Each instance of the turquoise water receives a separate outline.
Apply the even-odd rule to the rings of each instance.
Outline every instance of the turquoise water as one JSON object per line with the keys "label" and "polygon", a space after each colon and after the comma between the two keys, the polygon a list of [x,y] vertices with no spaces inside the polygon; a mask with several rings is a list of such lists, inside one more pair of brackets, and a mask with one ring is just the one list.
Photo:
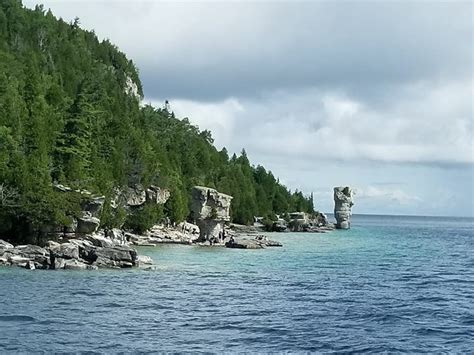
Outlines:
{"label": "turquoise water", "polygon": [[178,246],[168,246],[141,249],[142,253],[152,256],[158,266],[156,270],[115,270],[90,272],[56,271],[31,271],[15,268],[0,268],[0,352],[124,352],[177,351],[228,352],[437,352],[470,353],[474,347],[474,252],[473,219],[364,216],[353,216],[353,229],[325,234],[273,234],[285,247],[263,250],[247,250]]}

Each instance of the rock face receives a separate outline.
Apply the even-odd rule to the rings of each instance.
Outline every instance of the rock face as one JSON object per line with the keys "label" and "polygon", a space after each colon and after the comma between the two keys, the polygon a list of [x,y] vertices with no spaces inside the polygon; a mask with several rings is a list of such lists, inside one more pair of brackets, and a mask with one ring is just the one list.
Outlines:
{"label": "rock face", "polygon": [[353,205],[353,193],[351,187],[345,186],[347,187],[334,187],[334,201],[335,203],[334,214],[336,221],[336,229],[350,229],[351,223],[351,214],[352,216],[351,208]]}
{"label": "rock face", "polygon": [[81,205],[82,209],[82,211],[87,212],[92,217],[99,218],[105,201],[105,197],[103,196],[95,196],[97,197],[92,197],[88,200],[83,201]]}
{"label": "rock face", "polygon": [[157,204],[163,204],[167,202],[167,201],[170,197],[170,191],[166,189],[163,189],[153,185],[152,185],[147,189],[146,190],[146,201],[149,202]]}
{"label": "rock face", "polygon": [[[21,245],[14,247],[10,244],[0,240],[0,265],[18,266],[32,270],[37,269],[61,269],[84,270],[94,270],[100,267],[111,268],[127,268],[137,266],[141,264],[151,264],[152,260],[148,257],[139,258],[136,250],[128,246],[110,244],[104,245],[98,236],[93,241],[78,239],[72,239],[64,243],[49,242],[45,248],[34,245]],[[110,239],[102,238],[109,243]]]}
{"label": "rock face", "polygon": [[214,238],[218,238],[219,234],[223,229],[224,222],[229,221],[230,219],[230,207],[232,196],[221,193],[214,189],[206,187],[196,186],[192,188],[191,207],[191,213],[196,222],[200,230],[200,233],[198,241],[206,241]]}
{"label": "rock face", "polygon": [[118,190],[116,192],[116,196],[114,200],[114,204],[121,203],[126,208],[136,208],[142,206],[147,202],[157,204],[164,204],[169,199],[170,195],[170,191],[156,186],[152,185],[146,188],[139,184],[132,187],[127,187],[124,191]]}
{"label": "rock face", "polygon": [[96,217],[92,217],[88,212],[85,212],[83,216],[83,217],[77,219],[77,228],[76,233],[83,234],[88,234],[93,233],[96,231],[100,224],[100,220]]}

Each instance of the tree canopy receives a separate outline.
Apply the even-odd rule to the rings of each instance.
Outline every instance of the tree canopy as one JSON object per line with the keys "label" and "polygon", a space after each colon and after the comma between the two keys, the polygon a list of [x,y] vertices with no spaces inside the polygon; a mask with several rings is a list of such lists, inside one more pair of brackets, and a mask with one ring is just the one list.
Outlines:
{"label": "tree canopy", "polygon": [[[251,223],[255,215],[265,216],[294,211],[313,212],[313,201],[298,191],[291,192],[262,166],[252,166],[244,150],[237,156],[229,157],[226,149],[216,150],[210,131],[201,131],[186,118],[180,119],[167,109],[140,105],[143,93],[136,65],[107,40],[99,41],[94,32],[82,30],[78,19],[70,23],[54,17],[52,13],[39,6],[32,10],[24,8],[19,0],[3,0],[0,4],[0,187],[0,233],[21,237],[33,227],[38,228],[49,223],[68,224],[68,217],[79,211],[79,202],[55,191],[52,183],[60,183],[75,188],[86,189],[110,199],[114,188],[141,184],[145,186],[153,184],[170,189],[172,195],[161,212],[147,210],[146,219],[165,214],[175,221],[187,219],[190,188],[194,185],[209,186],[234,197],[231,208],[232,221],[239,223]],[[115,218],[104,216],[103,223],[113,226]],[[103,213],[111,213],[108,208]]]}

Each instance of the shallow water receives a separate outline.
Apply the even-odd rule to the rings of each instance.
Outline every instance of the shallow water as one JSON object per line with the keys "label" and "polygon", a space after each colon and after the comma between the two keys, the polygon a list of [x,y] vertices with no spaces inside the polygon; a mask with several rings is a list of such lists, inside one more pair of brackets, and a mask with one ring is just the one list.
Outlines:
{"label": "shallow water", "polygon": [[138,351],[275,352],[471,352],[474,347],[474,252],[473,219],[353,216],[353,229],[325,234],[273,234],[285,247],[262,250],[245,250],[183,246],[168,246],[141,249],[141,253],[152,256],[158,266],[157,270],[55,271],[29,271],[17,268],[0,268],[0,352],[131,352]]}

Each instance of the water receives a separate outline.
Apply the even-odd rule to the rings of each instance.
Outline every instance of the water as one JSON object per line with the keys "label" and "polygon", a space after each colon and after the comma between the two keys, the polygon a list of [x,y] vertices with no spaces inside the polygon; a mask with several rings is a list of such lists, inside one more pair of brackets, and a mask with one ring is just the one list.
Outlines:
{"label": "water", "polygon": [[284,247],[264,250],[239,250],[178,246],[167,246],[141,249],[142,253],[152,256],[158,266],[157,271],[119,270],[78,272],[70,271],[31,271],[15,268],[0,268],[0,352],[131,352],[168,351],[237,352],[445,352],[468,353],[474,350],[474,294],[473,219],[367,216],[353,216],[353,229],[325,234],[275,234],[271,236],[285,243]]}

